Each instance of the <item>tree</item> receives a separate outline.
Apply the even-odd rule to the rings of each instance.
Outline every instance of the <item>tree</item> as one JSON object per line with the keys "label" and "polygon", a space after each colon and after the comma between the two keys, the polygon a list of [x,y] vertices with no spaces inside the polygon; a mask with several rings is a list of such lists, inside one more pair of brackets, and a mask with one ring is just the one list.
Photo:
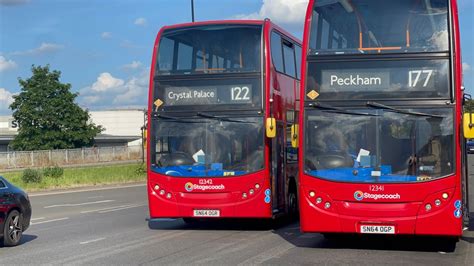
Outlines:
{"label": "tree", "polygon": [[474,100],[466,100],[464,104],[464,111],[467,112],[472,112],[470,113],[474,112]]}
{"label": "tree", "polygon": [[64,84],[60,82],[61,71],[50,71],[48,64],[46,67],[32,65],[32,75],[29,79],[23,80],[19,77],[19,83],[21,87],[20,94],[13,96],[14,101],[10,106],[13,112],[14,119],[18,122],[19,126],[18,134],[12,142],[11,147],[16,150],[40,150],[59,149],[78,148],[92,145],[95,136],[101,132],[102,128],[90,122],[90,117],[88,111],[81,108],[74,102],[79,93],[71,93],[71,84]]}

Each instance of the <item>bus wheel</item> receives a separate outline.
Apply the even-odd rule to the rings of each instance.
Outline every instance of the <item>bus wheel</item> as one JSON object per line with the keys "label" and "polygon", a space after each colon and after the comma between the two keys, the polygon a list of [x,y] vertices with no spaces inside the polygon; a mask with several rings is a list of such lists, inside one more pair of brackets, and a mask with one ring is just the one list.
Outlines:
{"label": "bus wheel", "polygon": [[289,187],[291,188],[290,189],[288,193],[288,206],[289,214],[291,217],[296,219],[298,217],[292,217],[295,216],[298,214],[298,204],[295,186],[293,185]]}

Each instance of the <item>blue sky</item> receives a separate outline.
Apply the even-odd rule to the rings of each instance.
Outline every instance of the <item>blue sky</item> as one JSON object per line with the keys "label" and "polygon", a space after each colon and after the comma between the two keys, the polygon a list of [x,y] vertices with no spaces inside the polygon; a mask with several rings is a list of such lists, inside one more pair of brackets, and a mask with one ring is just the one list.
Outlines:
{"label": "blue sky", "polygon": [[[153,44],[157,32],[162,26],[190,21],[190,0],[0,0],[0,114],[9,114],[8,106],[14,94],[19,92],[18,77],[27,78],[31,75],[30,66],[50,64],[51,68],[62,72],[62,82],[71,83],[73,91],[81,93],[78,101],[81,106],[94,110],[121,108],[143,108],[146,104],[149,69]],[[195,10],[196,20],[207,20],[237,18],[258,18],[269,17],[300,38],[307,0],[195,0]],[[463,56],[465,68],[465,86],[474,94],[474,51],[471,47],[474,42],[474,0],[459,0]]]}

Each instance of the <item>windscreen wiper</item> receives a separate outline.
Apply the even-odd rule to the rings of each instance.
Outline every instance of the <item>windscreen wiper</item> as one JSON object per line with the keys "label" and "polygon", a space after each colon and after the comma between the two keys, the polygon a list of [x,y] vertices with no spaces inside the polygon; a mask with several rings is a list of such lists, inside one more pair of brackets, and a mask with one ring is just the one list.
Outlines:
{"label": "windscreen wiper", "polygon": [[388,110],[393,112],[401,114],[405,114],[409,115],[426,117],[443,119],[446,117],[440,115],[436,115],[418,112],[414,112],[400,109],[389,106],[377,102],[371,101],[369,101],[365,104],[369,107]]}
{"label": "windscreen wiper", "polygon": [[185,120],[185,119],[177,117],[171,116],[166,115],[155,112],[152,113],[154,119],[155,118],[156,118],[168,120],[176,122],[185,123],[202,123],[199,121]]}
{"label": "windscreen wiper", "polygon": [[365,116],[371,116],[375,117],[379,115],[362,112],[359,112],[346,110],[342,108],[332,106],[327,104],[323,104],[318,102],[314,103],[311,103],[309,106],[316,109],[320,109],[336,113],[352,115]]}
{"label": "windscreen wiper", "polygon": [[254,122],[243,121],[231,119],[227,117],[223,117],[217,116],[210,114],[202,112],[198,112],[196,115],[200,117],[201,117],[218,120],[221,121],[229,122],[242,123],[252,123]]}

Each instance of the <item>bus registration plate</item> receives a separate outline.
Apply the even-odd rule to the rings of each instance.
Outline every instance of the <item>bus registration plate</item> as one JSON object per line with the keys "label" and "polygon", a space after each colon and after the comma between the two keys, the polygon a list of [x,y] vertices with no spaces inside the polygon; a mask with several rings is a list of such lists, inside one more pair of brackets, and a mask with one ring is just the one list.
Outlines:
{"label": "bus registration plate", "polygon": [[360,225],[360,233],[367,234],[395,234],[395,226],[389,225]]}
{"label": "bus registration plate", "polygon": [[194,210],[193,212],[193,216],[196,217],[220,217],[220,210]]}

